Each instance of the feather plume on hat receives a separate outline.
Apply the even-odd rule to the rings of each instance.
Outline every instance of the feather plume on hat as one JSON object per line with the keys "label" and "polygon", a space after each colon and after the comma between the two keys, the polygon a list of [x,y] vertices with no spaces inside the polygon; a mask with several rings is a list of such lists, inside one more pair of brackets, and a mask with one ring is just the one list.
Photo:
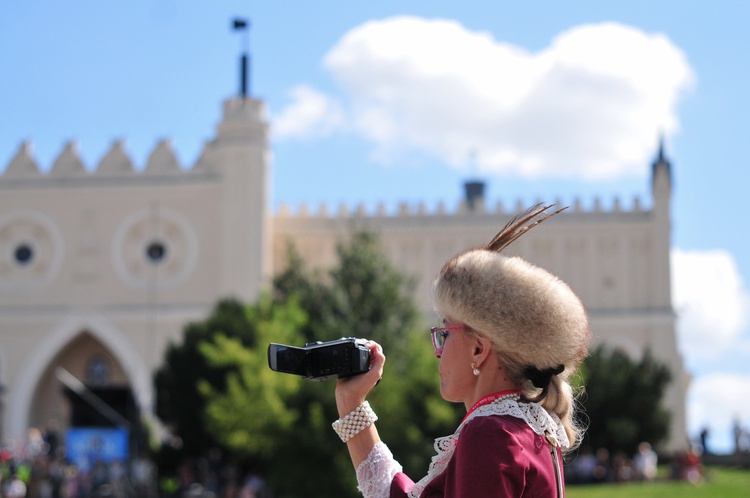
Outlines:
{"label": "feather plume on hat", "polygon": [[567,206],[552,212],[547,211],[555,205],[550,205],[544,206],[543,203],[538,203],[512,218],[505,226],[485,247],[485,249],[496,252],[500,252],[520,237],[529,230],[555,215],[569,208]]}

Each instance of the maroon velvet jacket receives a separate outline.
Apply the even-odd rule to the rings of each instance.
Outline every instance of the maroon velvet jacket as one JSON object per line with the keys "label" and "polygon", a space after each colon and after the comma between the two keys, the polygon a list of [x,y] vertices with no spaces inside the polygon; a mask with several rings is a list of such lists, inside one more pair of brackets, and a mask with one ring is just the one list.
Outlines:
{"label": "maroon velvet jacket", "polygon": [[[479,416],[466,423],[460,434],[455,451],[445,471],[426,486],[420,498],[482,498],[487,497],[502,498],[553,498],[557,496],[555,473],[548,443],[544,437],[536,434],[524,421],[515,416]],[[392,479],[390,498],[404,498],[413,482],[402,472]],[[557,456],[562,472],[562,456],[558,449]]]}

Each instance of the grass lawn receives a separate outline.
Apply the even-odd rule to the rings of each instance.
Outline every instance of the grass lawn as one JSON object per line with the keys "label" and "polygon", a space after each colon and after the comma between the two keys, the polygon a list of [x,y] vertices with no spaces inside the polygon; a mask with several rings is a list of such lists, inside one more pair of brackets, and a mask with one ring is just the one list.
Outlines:
{"label": "grass lawn", "polygon": [[570,486],[566,486],[566,498],[592,498],[596,497],[617,498],[670,498],[674,497],[681,498],[729,498],[740,497],[744,498],[750,496],[750,470],[729,469],[714,467],[704,469],[705,480],[698,484],[665,480],[651,483],[638,483]]}

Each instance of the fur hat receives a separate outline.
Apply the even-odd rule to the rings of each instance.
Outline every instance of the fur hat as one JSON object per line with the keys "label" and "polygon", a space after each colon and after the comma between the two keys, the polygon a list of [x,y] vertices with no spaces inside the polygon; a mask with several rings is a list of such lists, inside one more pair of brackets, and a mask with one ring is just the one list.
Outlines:
{"label": "fur hat", "polygon": [[490,338],[497,353],[503,358],[514,361],[521,367],[531,367],[542,371],[566,367],[562,378],[567,378],[586,355],[590,336],[587,314],[580,300],[564,282],[544,269],[537,267],[518,257],[506,257],[499,252],[531,228],[563,210],[548,213],[549,206],[536,205],[512,220],[487,246],[458,254],[445,263],[433,284],[433,302],[438,315],[458,321]]}

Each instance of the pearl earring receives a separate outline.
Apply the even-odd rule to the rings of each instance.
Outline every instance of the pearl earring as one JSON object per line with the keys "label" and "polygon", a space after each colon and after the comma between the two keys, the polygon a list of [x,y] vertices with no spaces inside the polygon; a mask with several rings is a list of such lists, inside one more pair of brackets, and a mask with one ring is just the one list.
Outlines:
{"label": "pearl earring", "polygon": [[472,370],[473,368],[473,373],[475,376],[479,376],[480,375],[480,371],[475,363],[472,362],[471,365]]}

